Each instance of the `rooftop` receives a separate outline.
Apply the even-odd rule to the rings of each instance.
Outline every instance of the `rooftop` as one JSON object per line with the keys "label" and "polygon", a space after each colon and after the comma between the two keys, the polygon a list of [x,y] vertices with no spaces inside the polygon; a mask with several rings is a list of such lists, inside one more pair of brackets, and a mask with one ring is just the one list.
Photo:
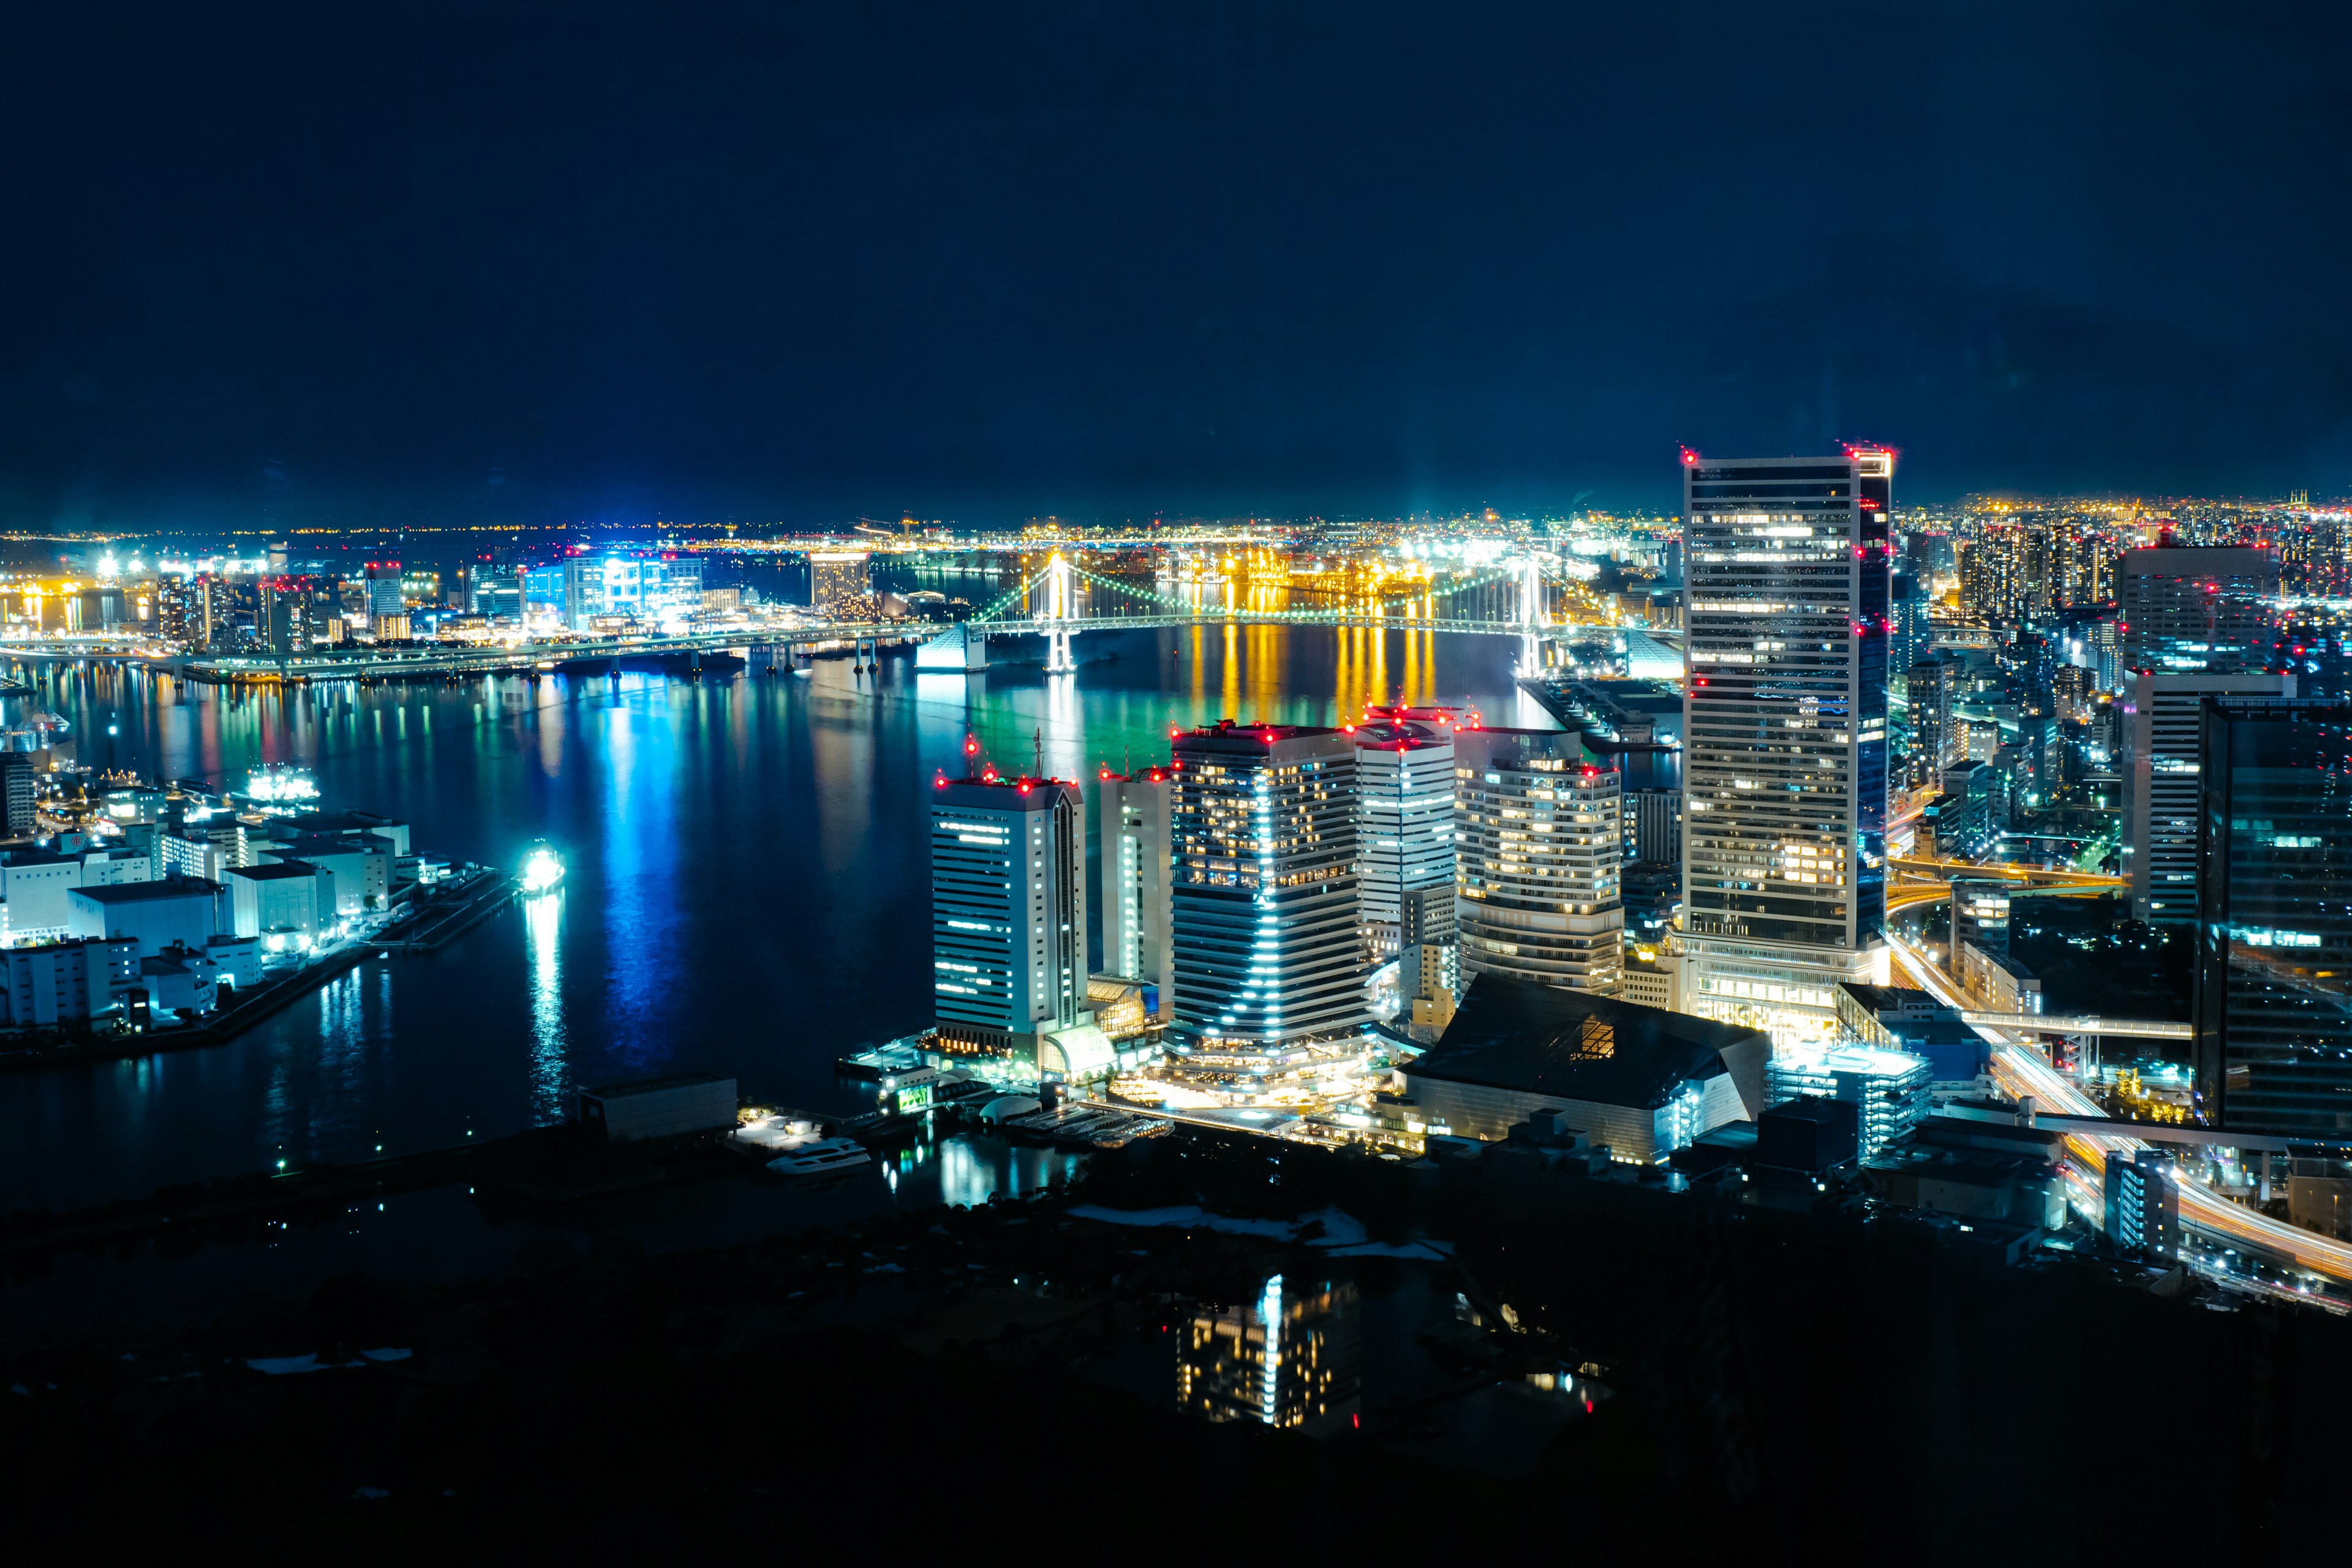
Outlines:
{"label": "rooftop", "polygon": [[257,881],[265,881],[302,878],[314,878],[321,874],[319,868],[304,861],[291,860],[254,866],[229,868],[228,875]]}
{"label": "rooftop", "polygon": [[721,1075],[705,1071],[678,1073],[582,1089],[581,1095],[600,1100],[609,1100],[700,1085],[731,1085],[734,1080]]}
{"label": "rooftop", "polygon": [[1680,1014],[1485,973],[1476,978],[1436,1047],[1403,1068],[1408,1076],[1494,1087],[1598,1103],[1654,1108],[1665,1104],[1682,1083],[1731,1072],[1750,1111],[1759,1108],[1763,1068],[1771,1048],[1764,1033]]}
{"label": "rooftop", "polygon": [[103,906],[118,906],[183,898],[215,898],[222,889],[222,885],[202,879],[174,875],[164,879],[137,882],[83,887],[71,889],[72,894]]}
{"label": "rooftop", "polygon": [[987,774],[951,780],[943,776],[935,780],[935,800],[940,804],[979,807],[1000,811],[1045,810],[1063,797],[1064,790],[1077,795],[1077,786],[1066,781],[1024,776],[1017,777]]}
{"label": "rooftop", "polygon": [[1928,992],[1910,987],[1883,986],[1850,982],[1839,982],[1840,986],[1864,1008],[1884,1022],[1889,1015],[1937,1015],[1946,1010]]}

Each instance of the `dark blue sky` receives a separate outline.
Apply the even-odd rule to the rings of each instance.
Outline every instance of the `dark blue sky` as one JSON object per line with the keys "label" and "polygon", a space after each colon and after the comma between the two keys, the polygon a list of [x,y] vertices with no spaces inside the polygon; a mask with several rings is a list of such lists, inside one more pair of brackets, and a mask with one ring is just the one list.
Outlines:
{"label": "dark blue sky", "polygon": [[13,16],[4,91],[6,243],[0,247],[0,525],[720,520],[1338,511],[1672,504],[1675,447],[1777,454],[1856,437],[1897,444],[1912,498],[1991,488],[2352,491],[2352,140],[2342,6],[1265,5],[640,5],[488,3],[460,6],[62,6]]}

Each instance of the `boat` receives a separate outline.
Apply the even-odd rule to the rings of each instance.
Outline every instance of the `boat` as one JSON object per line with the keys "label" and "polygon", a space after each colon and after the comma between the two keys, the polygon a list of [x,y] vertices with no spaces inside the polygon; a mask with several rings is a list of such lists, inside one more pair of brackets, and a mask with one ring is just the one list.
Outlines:
{"label": "boat", "polygon": [[795,1146],[766,1164],[767,1170],[787,1176],[820,1174],[869,1163],[872,1157],[864,1146],[854,1140],[844,1138],[824,1138]]}
{"label": "boat", "polygon": [[552,848],[543,841],[536,841],[526,854],[520,878],[522,891],[529,897],[551,893],[563,881],[564,870],[561,858]]}

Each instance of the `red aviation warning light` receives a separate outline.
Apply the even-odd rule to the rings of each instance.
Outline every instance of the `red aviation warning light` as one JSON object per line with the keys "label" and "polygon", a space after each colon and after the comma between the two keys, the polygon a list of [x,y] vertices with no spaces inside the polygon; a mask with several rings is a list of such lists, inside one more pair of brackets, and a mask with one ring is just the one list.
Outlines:
{"label": "red aviation warning light", "polygon": [[964,752],[967,756],[972,756],[978,753],[979,748],[976,737],[968,734],[964,745]]}

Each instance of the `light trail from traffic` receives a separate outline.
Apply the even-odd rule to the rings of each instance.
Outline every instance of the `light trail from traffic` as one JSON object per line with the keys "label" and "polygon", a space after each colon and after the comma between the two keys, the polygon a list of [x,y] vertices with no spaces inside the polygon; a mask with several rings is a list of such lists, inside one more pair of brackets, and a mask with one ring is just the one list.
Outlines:
{"label": "light trail from traffic", "polygon": [[[2288,1258],[2311,1273],[2352,1283],[2352,1247],[2231,1202],[2200,1182],[2175,1176],[2183,1227],[2250,1248],[2272,1258]],[[2056,1069],[2036,1047],[1994,1028],[1979,1026],[1978,1032],[1993,1045],[1994,1075],[2014,1097],[2031,1094],[2036,1104],[2065,1114],[2104,1116],[2106,1110]],[[2083,1181],[2077,1190],[2097,1201],[2081,1205],[2096,1221],[2103,1217],[2105,1163],[2109,1152],[2128,1152],[2150,1146],[2140,1139],[2069,1133],[2065,1140],[2068,1149],[2100,1182]],[[1889,933],[1889,948],[1896,959],[1940,1004],[1963,1011],[1963,1004],[1942,976],[1908,943]]]}

